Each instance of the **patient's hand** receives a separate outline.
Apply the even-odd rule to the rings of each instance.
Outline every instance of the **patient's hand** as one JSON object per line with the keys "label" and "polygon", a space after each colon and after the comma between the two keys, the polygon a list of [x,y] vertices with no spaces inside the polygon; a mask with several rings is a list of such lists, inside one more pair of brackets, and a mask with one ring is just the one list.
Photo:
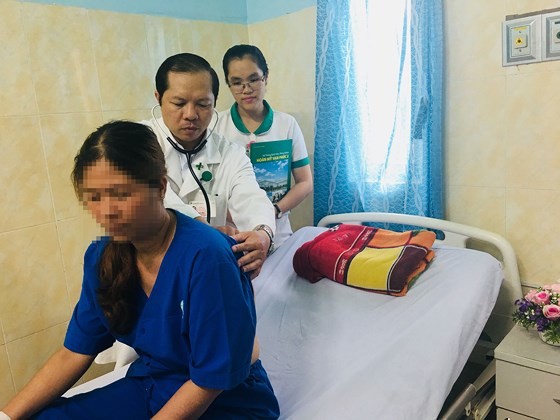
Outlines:
{"label": "patient's hand", "polygon": [[233,252],[243,252],[244,254],[238,261],[238,265],[246,272],[250,273],[251,278],[254,279],[259,274],[268,252],[270,241],[267,233],[261,230],[259,231],[252,231],[240,232],[232,236],[239,244],[232,246]]}

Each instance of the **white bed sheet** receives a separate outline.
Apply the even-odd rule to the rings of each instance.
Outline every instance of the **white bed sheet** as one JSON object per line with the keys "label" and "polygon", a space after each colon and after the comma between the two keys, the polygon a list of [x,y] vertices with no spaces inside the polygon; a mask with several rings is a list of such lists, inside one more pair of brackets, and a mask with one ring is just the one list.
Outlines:
{"label": "white bed sheet", "polygon": [[501,264],[488,254],[467,249],[434,247],[437,257],[404,297],[392,297],[349,288],[326,279],[314,284],[296,276],[291,264],[293,254],[300,245],[322,232],[325,228],[307,227],[299,230],[267,260],[261,273],[254,281],[258,320],[257,332],[260,340],[262,362],[268,373],[281,407],[282,419],[435,419],[475,344],[495,303],[503,277]]}

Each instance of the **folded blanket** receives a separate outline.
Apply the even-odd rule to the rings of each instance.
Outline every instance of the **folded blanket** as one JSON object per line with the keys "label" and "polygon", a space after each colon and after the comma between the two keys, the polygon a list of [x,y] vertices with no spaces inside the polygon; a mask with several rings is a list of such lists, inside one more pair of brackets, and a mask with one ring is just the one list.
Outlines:
{"label": "folded blanket", "polygon": [[313,283],[325,277],[342,284],[370,291],[398,296],[404,296],[415,280],[427,267],[435,255],[431,248],[435,240],[435,232],[424,230],[397,232],[365,226],[341,224],[320,234],[314,239],[302,245],[294,254],[293,267],[297,274]]}

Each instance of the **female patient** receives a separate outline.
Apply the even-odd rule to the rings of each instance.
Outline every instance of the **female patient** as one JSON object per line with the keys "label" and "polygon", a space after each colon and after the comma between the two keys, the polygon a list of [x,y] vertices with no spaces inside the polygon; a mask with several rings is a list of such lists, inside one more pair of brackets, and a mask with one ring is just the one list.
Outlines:
{"label": "female patient", "polygon": [[[79,199],[109,235],[92,243],[85,254],[82,292],[71,319],[63,347],[55,353],[29,383],[3,410],[9,418],[66,419],[229,418],[277,418],[279,409],[265,371],[259,361],[255,335],[256,317],[250,278],[239,270],[235,255],[231,252],[232,240],[211,227],[164,208],[163,201],[166,185],[164,156],[153,132],[146,125],[116,120],[103,126],[88,137],[76,157],[72,178]],[[99,389],[69,398],[59,398],[89,367],[97,353],[109,347],[116,338],[134,348],[140,356],[129,369],[125,378]]]}

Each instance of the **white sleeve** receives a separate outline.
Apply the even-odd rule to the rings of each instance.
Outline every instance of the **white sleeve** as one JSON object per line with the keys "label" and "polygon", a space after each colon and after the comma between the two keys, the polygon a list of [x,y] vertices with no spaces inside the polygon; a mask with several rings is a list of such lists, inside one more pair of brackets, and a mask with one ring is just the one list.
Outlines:
{"label": "white sleeve", "polygon": [[181,199],[168,185],[165,195],[164,200],[164,205],[166,208],[170,208],[180,212],[192,218],[200,217],[200,215],[193,207],[183,202]]}
{"label": "white sleeve", "polygon": [[275,210],[265,191],[260,188],[256,179],[252,164],[242,148],[235,145],[230,148],[230,153],[226,160],[233,166],[236,161],[234,171],[231,175],[230,195],[228,199],[228,209],[231,215],[232,219],[239,231],[250,231],[260,224],[264,224],[270,227],[275,234],[276,227]]}
{"label": "white sleeve", "polygon": [[295,162],[308,158],[308,154],[303,134],[300,127],[293,116],[293,122],[292,145],[293,152],[292,153],[292,161]]}

